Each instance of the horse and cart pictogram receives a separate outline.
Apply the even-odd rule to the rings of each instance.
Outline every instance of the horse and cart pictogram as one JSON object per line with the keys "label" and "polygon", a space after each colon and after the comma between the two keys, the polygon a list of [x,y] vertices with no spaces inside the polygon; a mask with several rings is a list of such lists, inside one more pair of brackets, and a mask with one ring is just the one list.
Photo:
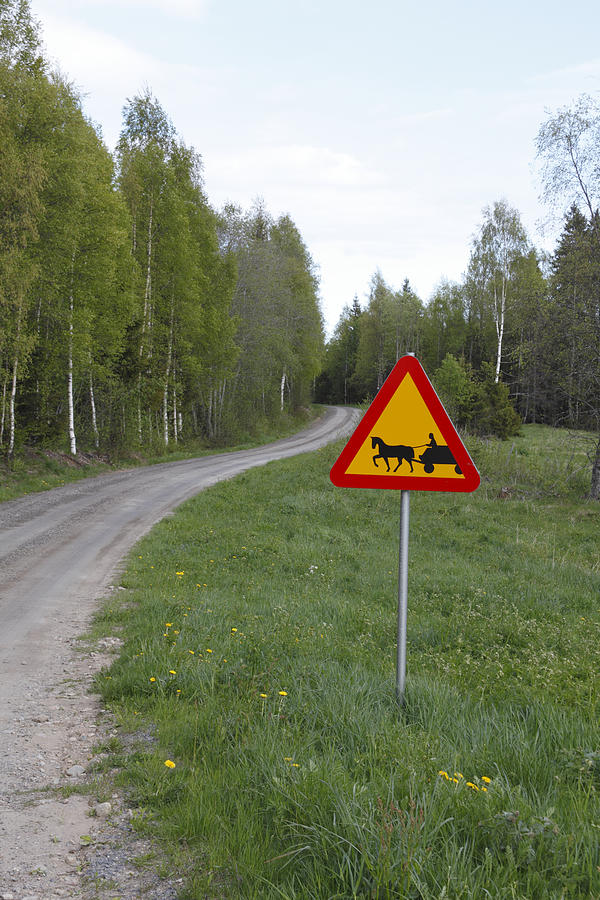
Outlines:
{"label": "horse and cart pictogram", "polygon": [[[378,468],[377,459],[383,459],[387,467],[387,472],[390,472],[389,459],[398,461],[393,473],[397,472],[404,460],[409,464],[410,472],[414,472],[413,461],[422,464],[425,473],[430,474],[434,472],[436,465],[452,465],[458,475],[463,473],[448,446],[444,445],[438,445],[432,433],[430,433],[428,443],[414,447],[403,445],[389,445],[380,438],[375,436],[371,436],[372,448],[378,451],[372,458],[374,465]],[[415,450],[423,448],[427,448],[416,458]]]}

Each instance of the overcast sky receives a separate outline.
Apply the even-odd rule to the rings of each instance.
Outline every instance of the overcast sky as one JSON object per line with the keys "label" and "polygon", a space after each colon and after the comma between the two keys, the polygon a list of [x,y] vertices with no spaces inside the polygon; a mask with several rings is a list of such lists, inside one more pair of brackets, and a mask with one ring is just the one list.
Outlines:
{"label": "overcast sky", "polygon": [[206,195],[217,209],[229,200],[247,208],[260,195],[273,215],[289,213],[297,225],[320,272],[323,311],[329,332],[356,292],[363,306],[376,268],[394,289],[407,279],[425,302],[442,278],[459,281],[468,264],[470,241],[480,222],[482,208],[502,198],[518,209],[533,244],[551,250],[554,233],[538,229],[547,212],[541,205],[535,169],[535,135],[548,114],[585,93],[600,93],[600,2],[592,0],[505,0],[501,3],[398,0],[33,0],[31,10],[40,23],[48,54],[84,96],[84,111],[99,126],[110,149],[115,149],[124,102],[148,86],[165,109],[182,139],[203,155]]}

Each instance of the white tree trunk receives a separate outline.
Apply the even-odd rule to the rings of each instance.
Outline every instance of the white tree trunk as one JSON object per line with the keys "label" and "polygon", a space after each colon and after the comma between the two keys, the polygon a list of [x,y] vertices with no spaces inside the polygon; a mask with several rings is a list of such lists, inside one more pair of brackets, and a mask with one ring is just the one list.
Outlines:
{"label": "white tree trunk", "polygon": [[[148,232],[147,243],[147,253],[146,276],[144,296],[144,305],[139,352],[140,370],[138,377],[138,408],[137,412],[138,424],[138,441],[141,446],[142,443],[142,417],[141,406],[142,384],[142,374],[141,367],[146,347],[146,332],[150,336],[150,332],[152,317],[152,269],[151,265],[152,253],[153,199],[151,198],[150,202]],[[137,240],[135,230],[134,232],[134,240]],[[147,356],[152,356],[150,352]]]}
{"label": "white tree trunk", "polygon": [[9,408],[9,440],[8,453],[9,457],[13,455],[15,438],[15,404],[19,358],[17,353],[14,358],[13,367],[11,389]]}
{"label": "white tree trunk", "polygon": [[286,378],[285,370],[282,374],[280,389],[280,409],[283,413],[284,407],[284,394]]}
{"label": "white tree trunk", "polygon": [[503,276],[500,298],[498,298],[496,289],[494,286],[494,314],[497,336],[497,352],[495,374],[495,383],[499,383],[502,354],[502,350],[505,319],[506,293],[506,284]]}
{"label": "white tree trunk", "polygon": [[175,444],[179,443],[178,442],[178,420],[177,399],[176,388],[174,384],[172,392],[172,408],[173,430],[173,436]]}
{"label": "white tree trunk", "polygon": [[72,291],[69,300],[69,329],[68,352],[68,426],[70,446],[70,453],[75,456],[77,452],[74,422],[73,385],[73,309],[74,307]]}
{"label": "white tree trunk", "polygon": [[97,450],[99,447],[99,434],[97,424],[96,408],[92,374],[91,369],[91,357],[90,359],[90,373],[89,378],[90,400],[94,438],[94,442]]}
{"label": "white tree trunk", "polygon": [[2,446],[4,437],[5,418],[6,412],[6,401],[7,381],[7,377],[5,377],[3,385],[2,402],[2,408],[0,420],[0,446]]}
{"label": "white tree trunk", "polygon": [[163,439],[166,447],[169,442],[168,398],[168,391],[172,360],[173,333],[174,313],[174,297],[172,297],[171,306],[170,326],[166,368],[164,380],[163,401]]}

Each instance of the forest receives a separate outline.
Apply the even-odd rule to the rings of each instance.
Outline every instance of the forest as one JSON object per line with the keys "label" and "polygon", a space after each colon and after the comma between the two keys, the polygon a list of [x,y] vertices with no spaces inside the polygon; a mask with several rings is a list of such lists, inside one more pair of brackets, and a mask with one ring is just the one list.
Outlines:
{"label": "forest", "polygon": [[380,270],[374,273],[365,305],[356,297],[344,308],[331,339],[325,343],[317,269],[298,229],[289,214],[274,218],[260,199],[248,211],[232,205],[215,211],[204,194],[202,156],[185,142],[149,88],[126,102],[117,149],[113,156],[84,112],[80,95],[45,59],[41,38],[27,0],[0,0],[0,453],[9,461],[25,447],[60,447],[75,455],[79,449],[110,453],[133,448],[167,448],[196,439],[224,445],[285,413],[296,414],[310,403],[359,403],[372,398],[401,354],[413,351],[421,359],[457,426],[473,433],[510,437],[526,422],[587,431],[596,436],[591,451],[591,497],[600,498],[600,175],[600,107],[589,96],[547,118],[536,138],[545,200],[563,209],[562,229],[553,254],[542,254],[529,240],[516,209],[500,199],[484,209],[472,243],[469,264],[461,282],[441,281],[427,302],[417,296],[407,278],[399,291],[387,284]]}
{"label": "forest", "polygon": [[180,138],[165,111],[149,90],[127,101],[114,159],[83,112],[80,96],[63,78],[48,69],[27,0],[1,0],[0,5],[0,449],[10,458],[24,446],[59,446],[69,450],[168,446],[195,437],[224,443],[285,410],[296,411],[310,402],[313,381],[321,367],[324,337],[314,265],[295,223],[286,215],[274,220],[260,200],[247,213],[231,205],[218,214],[209,204],[203,189],[201,156]]}

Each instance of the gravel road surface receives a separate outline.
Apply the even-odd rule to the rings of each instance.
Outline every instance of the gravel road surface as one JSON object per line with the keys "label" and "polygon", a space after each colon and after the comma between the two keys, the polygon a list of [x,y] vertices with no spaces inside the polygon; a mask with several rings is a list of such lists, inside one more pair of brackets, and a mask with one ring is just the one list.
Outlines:
{"label": "gravel road surface", "polygon": [[[139,538],[180,503],[209,486],[255,466],[316,449],[349,432],[359,419],[355,410],[332,408],[302,433],[263,447],[104,475],[0,504],[0,900],[46,900],[61,897],[175,898],[178,883],[160,881],[154,873],[139,870],[130,860],[148,851],[130,830],[122,798],[115,795],[102,807],[85,793],[87,763],[98,740],[112,733],[110,718],[87,688],[92,678],[118,648],[118,642],[111,636],[83,655],[76,640],[88,623],[99,599],[109,591],[121,560]],[[66,797],[65,786],[81,789]]]}

